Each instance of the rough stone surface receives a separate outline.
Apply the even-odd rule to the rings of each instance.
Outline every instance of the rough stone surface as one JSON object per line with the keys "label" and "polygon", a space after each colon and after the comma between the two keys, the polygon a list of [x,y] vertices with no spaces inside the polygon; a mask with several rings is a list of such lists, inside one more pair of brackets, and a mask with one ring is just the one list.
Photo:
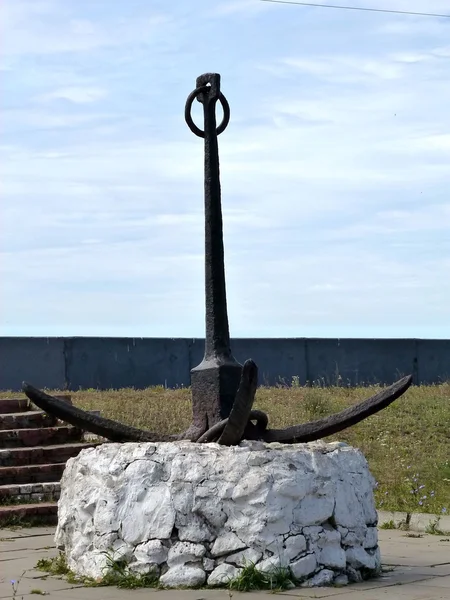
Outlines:
{"label": "rough stone surface", "polygon": [[231,563],[239,567],[244,567],[249,565],[258,563],[262,556],[262,552],[257,551],[251,548],[231,555],[224,560],[228,563]]}
{"label": "rough stone surface", "polygon": [[350,566],[356,569],[364,568],[372,570],[377,568],[377,563],[376,556],[369,554],[364,548],[360,547],[350,547],[346,552],[346,560]]}
{"label": "rough stone surface", "polygon": [[209,576],[207,580],[207,584],[211,586],[216,586],[225,585],[232,579],[236,578],[242,570],[230,564],[224,563],[215,568],[214,570]]}
{"label": "rough stone surface", "polygon": [[301,580],[310,575],[316,570],[317,566],[317,560],[314,554],[310,554],[296,561],[290,565],[291,571],[293,575],[296,579]]}
{"label": "rough stone surface", "polygon": [[164,586],[172,588],[181,586],[192,587],[197,587],[203,585],[206,579],[206,575],[205,572],[201,566],[184,564],[186,565],[178,565],[169,569],[165,574],[160,577],[160,583]]}
{"label": "rough stone surface", "polygon": [[284,551],[286,558],[290,561],[294,560],[302,553],[306,551],[307,546],[306,539],[304,535],[295,535],[286,539],[284,543]]}
{"label": "rough stone surface", "polygon": [[349,581],[348,575],[342,574],[335,578],[333,584],[337,587],[343,587],[347,585],[348,585]]}
{"label": "rough stone surface", "polygon": [[136,547],[134,553],[132,564],[132,570],[139,572],[148,572],[151,565],[155,565],[157,566],[167,561],[168,553],[168,549],[158,540],[151,540]]}
{"label": "rough stone surface", "polygon": [[170,567],[181,565],[191,562],[197,562],[205,555],[206,551],[205,547],[203,545],[186,542],[177,542],[172,546],[168,552],[167,564]]}
{"label": "rough stone surface", "polygon": [[77,575],[100,578],[104,575],[108,552],[127,561],[131,570],[161,574],[160,581],[166,587],[210,585],[220,585],[238,575],[245,564],[254,563],[261,572],[286,566],[295,579],[317,586],[335,580],[342,584],[346,576],[352,581],[360,577],[360,569],[379,570],[381,562],[375,525],[377,519],[373,497],[374,480],[362,453],[350,446],[320,442],[295,445],[267,444],[259,442],[246,442],[233,447],[185,442],[109,444],[87,449],[68,461],[61,482],[56,543],[66,554],[68,565]]}
{"label": "rough stone surface", "polygon": [[328,569],[324,569],[319,572],[311,579],[303,584],[305,588],[306,587],[318,587],[327,586],[333,583],[334,579],[335,579],[335,575],[334,571]]}
{"label": "rough stone surface", "polygon": [[366,531],[366,533],[363,544],[364,548],[368,549],[369,548],[376,548],[378,545],[378,532],[376,527],[368,527]]}

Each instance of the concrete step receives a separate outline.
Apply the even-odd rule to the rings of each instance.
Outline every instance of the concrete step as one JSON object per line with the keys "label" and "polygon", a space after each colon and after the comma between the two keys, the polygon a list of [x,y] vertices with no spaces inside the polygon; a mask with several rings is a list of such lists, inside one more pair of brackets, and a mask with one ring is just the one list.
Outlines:
{"label": "concrete step", "polygon": [[46,524],[53,525],[57,524],[57,502],[48,502],[46,503],[17,505],[11,506],[0,506],[0,526],[10,526],[22,524],[25,525],[41,525]]}
{"label": "concrete step", "polygon": [[[0,415],[10,413],[17,413],[33,409],[33,405],[31,403],[28,398],[9,398],[7,399],[0,399]],[[72,404],[71,395],[65,394],[54,396],[57,398]]]}
{"label": "concrete step", "polygon": [[70,458],[78,455],[81,450],[97,446],[99,443],[87,443],[80,442],[76,443],[60,444],[55,445],[26,447],[21,447],[0,449],[0,467],[16,467],[28,465],[37,465],[61,463],[65,462]]}
{"label": "concrete step", "polygon": [[26,429],[35,428],[50,427],[55,426],[57,422],[56,418],[41,411],[28,410],[27,412],[11,413],[4,415],[0,414],[0,430]]}
{"label": "concrete step", "polygon": [[34,446],[62,444],[81,441],[82,437],[82,430],[69,426],[54,427],[35,429],[26,429],[0,430],[0,448],[29,447]]}
{"label": "concrete step", "polygon": [[46,464],[0,467],[0,485],[23,484],[60,481],[65,467],[65,462],[61,463]]}
{"label": "concrete step", "polygon": [[23,503],[53,502],[59,499],[60,491],[60,481],[54,482],[50,482],[19,484],[0,485],[0,505],[15,505]]}
{"label": "concrete step", "polygon": [[4,414],[20,412],[31,410],[30,409],[31,404],[27,397],[20,399],[0,399],[0,414],[4,415]]}

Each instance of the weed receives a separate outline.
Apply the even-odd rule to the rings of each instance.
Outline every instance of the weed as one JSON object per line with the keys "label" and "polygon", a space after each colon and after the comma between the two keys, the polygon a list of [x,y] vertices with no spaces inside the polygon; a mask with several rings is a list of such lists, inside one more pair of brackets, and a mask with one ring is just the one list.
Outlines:
{"label": "weed", "polygon": [[259,571],[253,562],[245,565],[240,574],[235,578],[231,579],[228,583],[228,589],[243,592],[247,592],[253,590],[265,590],[278,591],[288,589],[294,586],[289,568],[279,567],[269,573]]}
{"label": "weed", "polygon": [[17,597],[18,589],[21,581],[27,571],[28,570],[24,570],[21,575],[17,580],[10,580],[10,581],[12,588],[12,598],[15,600]]}
{"label": "weed", "polygon": [[103,578],[99,584],[103,586],[115,586],[124,589],[135,589],[142,588],[157,587],[158,583],[158,577],[154,574],[150,573],[144,574],[138,574],[131,571],[130,570],[127,563],[124,559],[115,559],[108,553],[104,553],[107,559],[107,563],[104,569],[105,573]]}
{"label": "weed", "polygon": [[445,532],[439,528],[440,520],[441,520],[441,516],[437,515],[434,520],[430,522],[427,526],[425,530],[426,533],[433,535],[448,535],[449,533],[450,532]]}
{"label": "weed", "polygon": [[397,529],[397,525],[395,523],[392,519],[380,525],[379,528],[383,530],[393,530]]}
{"label": "weed", "polygon": [[300,380],[299,376],[293,376],[292,379],[291,386],[295,388],[297,388],[301,387]]}
{"label": "weed", "polygon": [[394,571],[395,569],[396,568],[392,566],[388,566],[384,565],[383,567],[382,565],[381,572],[384,573],[389,573]]}
{"label": "weed", "polygon": [[64,553],[59,552],[58,556],[50,559],[45,558],[39,559],[37,563],[35,568],[40,571],[48,573],[52,575],[66,576],[70,573]]}
{"label": "weed", "polygon": [[30,594],[37,595],[48,595],[48,592],[46,592],[40,589],[36,588],[35,588],[30,591]]}
{"label": "weed", "polygon": [[141,588],[156,587],[158,583],[157,577],[152,574],[137,574],[130,571],[126,562],[124,559],[115,560],[110,553],[106,552],[102,553],[106,556],[106,564],[103,570],[105,575],[99,580],[95,580],[89,577],[77,577],[69,568],[64,553],[60,552],[58,556],[51,559],[44,558],[39,560],[36,565],[36,569],[53,575],[64,576],[69,583],[76,584],[82,584],[87,587],[93,587],[114,586],[124,589],[136,589]]}

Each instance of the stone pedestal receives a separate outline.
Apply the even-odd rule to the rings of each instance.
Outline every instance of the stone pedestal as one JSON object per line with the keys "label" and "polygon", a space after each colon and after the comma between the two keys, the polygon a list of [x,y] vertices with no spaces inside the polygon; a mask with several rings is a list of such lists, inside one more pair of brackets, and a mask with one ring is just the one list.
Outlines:
{"label": "stone pedestal", "polygon": [[355,581],[379,571],[380,563],[373,492],[374,481],[362,452],[342,444],[326,444],[322,442],[299,445],[286,445],[245,442],[237,447],[177,442],[176,443],[108,444],[85,450],[68,462],[62,479],[56,545],[65,551],[69,568],[78,575],[101,578],[109,556],[126,561],[130,570],[140,573],[155,573],[166,587],[220,585],[235,577],[251,562],[266,573],[282,567],[289,568],[297,583],[310,586]]}

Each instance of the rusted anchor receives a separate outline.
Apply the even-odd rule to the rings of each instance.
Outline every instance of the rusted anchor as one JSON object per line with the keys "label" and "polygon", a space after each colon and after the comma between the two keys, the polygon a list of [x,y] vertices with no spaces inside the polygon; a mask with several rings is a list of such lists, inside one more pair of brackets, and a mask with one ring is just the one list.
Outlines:
{"label": "rusted anchor", "polygon": [[[412,382],[412,376],[406,377],[372,397],[341,412],[319,420],[282,429],[268,429],[268,417],[264,412],[252,409],[257,387],[258,368],[252,360],[247,360],[243,366],[236,361],[231,352],[226,296],[218,137],[227,127],[230,117],[230,109],[227,101],[220,89],[220,74],[208,73],[197,78],[195,90],[188,96],[185,109],[185,120],[193,133],[204,139],[205,159],[204,195],[205,205],[205,290],[206,324],[205,353],[202,362],[191,371],[192,402],[193,413],[192,424],[186,432],[181,434],[165,435],[138,429],[88,413],[48,395],[24,382],[23,389],[31,401],[43,410],[66,422],[114,441],[171,441],[184,439],[201,443],[214,441],[226,445],[238,444],[242,439],[256,439],[268,442],[297,443],[312,441],[331,435],[357,423],[388,406],[408,389]],[[192,104],[196,98],[203,106],[204,129],[197,128],[191,115]],[[217,128],[216,117],[216,107],[218,101],[222,106],[224,115],[221,123]]]}

